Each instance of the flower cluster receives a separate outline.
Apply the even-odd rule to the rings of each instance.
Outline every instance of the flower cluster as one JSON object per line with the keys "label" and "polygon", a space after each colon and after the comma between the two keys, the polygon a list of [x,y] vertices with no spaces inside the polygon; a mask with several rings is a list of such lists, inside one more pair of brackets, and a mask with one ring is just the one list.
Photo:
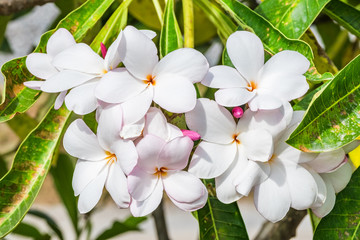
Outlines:
{"label": "flower cluster", "polygon": [[[290,207],[300,210],[310,208],[319,216],[327,215],[334,205],[335,194],[343,189],[349,181],[352,169],[343,149],[327,153],[304,153],[287,145],[285,141],[300,122],[304,112],[293,112],[289,102],[304,95],[309,87],[303,75],[309,67],[309,61],[296,51],[283,51],[273,56],[264,64],[264,50],[261,40],[251,32],[238,31],[231,35],[226,44],[228,55],[235,68],[227,66],[217,66],[209,68],[206,58],[197,50],[185,48],[174,50],[159,61],[156,47],[152,39],[156,34],[151,31],[141,31],[131,26],[127,26],[108,49],[101,45],[102,58],[87,45],[76,41],[66,29],[59,29],[49,39],[45,53],[33,53],[28,56],[26,62],[29,72],[45,81],[29,81],[24,83],[28,87],[51,93],[59,93],[55,103],[56,110],[65,103],[67,108],[79,115],[85,115],[96,110],[97,132],[93,133],[83,120],[78,119],[71,123],[64,136],[63,144],[66,151],[78,159],[73,178],[74,194],[79,197],[78,207],[81,214],[90,211],[99,202],[104,186],[119,208],[129,208],[134,216],[144,216],[155,210],[160,203],[164,191],[176,206],[186,211],[194,211],[204,206],[208,196],[206,188],[199,178],[215,178],[217,198],[224,203],[232,203],[254,191],[254,203],[259,212],[267,219],[274,222],[283,218]],[[181,129],[169,123],[160,108],[173,113],[185,113],[186,124],[190,130]],[[208,87],[220,89],[215,93],[215,101],[203,98],[197,99],[194,83],[200,83]],[[193,141],[201,139],[192,156]],[[224,107],[233,107],[232,114]],[[151,107],[153,101],[159,108]]]}

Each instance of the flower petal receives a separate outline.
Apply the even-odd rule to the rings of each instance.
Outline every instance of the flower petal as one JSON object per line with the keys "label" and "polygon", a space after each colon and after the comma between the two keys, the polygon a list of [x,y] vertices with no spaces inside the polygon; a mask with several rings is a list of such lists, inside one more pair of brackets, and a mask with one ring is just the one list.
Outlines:
{"label": "flower petal", "polygon": [[234,135],[236,128],[235,122],[230,112],[224,108],[220,106],[214,101],[208,99],[202,98],[197,100],[195,108],[191,111],[185,114],[186,123],[190,130],[197,132],[201,135],[202,139],[211,142],[222,144],[227,144],[234,141],[233,133]]}
{"label": "flower petal", "polygon": [[205,206],[205,205],[207,201],[208,195],[207,190],[200,198],[190,203],[185,202],[181,202],[177,201],[173,198],[170,196],[168,196],[171,201],[179,208],[185,211],[195,211],[200,209]]}
{"label": "flower petal", "polygon": [[114,163],[109,167],[109,171],[105,186],[107,190],[116,204],[119,208],[128,208],[130,203],[130,196],[127,187],[127,179],[119,164],[115,163]]}
{"label": "flower petal", "polygon": [[241,76],[237,70],[231,67],[227,66],[214,66],[209,69],[209,71],[205,77],[201,82],[204,85],[211,88],[238,88],[243,87],[243,88],[247,87],[247,83],[245,79]]}
{"label": "flower petal", "polygon": [[307,163],[307,164],[313,168],[316,172],[321,173],[329,172],[337,168],[343,161],[345,157],[345,153],[343,149],[339,149],[329,152],[323,152],[318,155],[315,159]]}
{"label": "flower petal", "polygon": [[166,144],[161,151],[159,157],[158,162],[158,166],[166,167],[167,169],[172,170],[181,170],[185,168],[187,166],[189,158],[192,148],[194,144],[192,140],[188,137],[186,136],[182,136],[184,137],[178,137],[174,139],[167,143]]}
{"label": "flower petal", "polygon": [[352,173],[352,169],[351,164],[347,162],[335,171],[330,173],[325,173],[321,174],[325,181],[330,181],[336,193],[337,193],[343,190],[349,182],[351,178]]}
{"label": "flower petal", "polygon": [[153,107],[152,106],[146,114],[145,119],[145,124],[144,133],[143,131],[144,136],[148,134],[154,135],[159,137],[166,141],[170,140],[169,137],[169,131],[167,126],[168,124],[166,119],[164,115],[161,111],[160,109]]}
{"label": "flower petal", "polygon": [[129,140],[126,140],[120,139],[118,140],[117,140],[111,144],[111,152],[115,153],[117,160],[117,161],[121,167],[122,171],[127,175],[132,171],[135,166],[137,162],[138,156],[135,145],[134,145],[133,141]]}
{"label": "flower petal", "polygon": [[123,35],[122,31],[121,31],[115,41],[109,47],[104,60],[104,64],[107,71],[115,69],[117,67],[124,57],[125,51],[125,41],[122,41],[122,35]]}
{"label": "flower petal", "polygon": [[256,96],[254,92],[250,92],[245,88],[239,87],[241,88],[231,88],[219,89],[215,94],[215,99],[217,103],[223,106],[228,107],[234,107],[243,105],[247,103]]}
{"label": "flower petal", "polygon": [[144,80],[147,79],[147,76],[152,74],[153,70],[155,66],[158,62],[157,49],[153,41],[141,32],[135,28],[131,26],[127,26],[123,32],[123,37],[126,43],[126,49],[124,58],[123,63],[129,72],[137,78]]}
{"label": "flower petal", "polygon": [[245,31],[238,31],[232,34],[231,34],[227,41],[226,45],[228,54],[233,64],[243,77],[249,82],[256,79],[259,71],[264,63],[264,50],[263,45],[261,41],[255,34]]}
{"label": "flower petal", "polygon": [[153,193],[155,188],[156,188],[156,185],[162,184],[160,180],[159,179],[158,175],[149,173],[144,171],[144,170],[137,166],[136,166],[128,176],[128,188],[129,192],[132,197],[133,198],[138,201],[142,201],[146,199]]}
{"label": "flower petal", "polygon": [[326,181],[325,180],[326,188],[326,195],[325,202],[319,207],[313,207],[312,210],[315,215],[322,218],[323,217],[330,213],[333,208],[335,205],[336,198],[334,189],[330,182]]}
{"label": "flower petal", "polygon": [[106,154],[99,144],[96,136],[85,123],[82,119],[77,119],[71,123],[64,135],[63,144],[66,151],[71,155],[78,158],[91,161],[102,160],[106,158]]}
{"label": "flower petal", "polygon": [[143,30],[138,30],[145,35],[150,39],[151,39],[155,38],[157,34],[155,34],[157,33],[151,30],[141,29]]}
{"label": "flower petal", "polygon": [[149,134],[144,136],[139,142],[136,147],[139,155],[138,164],[139,167],[146,171],[147,171],[152,174],[155,173],[156,168],[159,167],[163,167],[158,165],[158,159],[161,151],[165,145],[166,143],[164,140],[156,136]]}
{"label": "flower petal", "polygon": [[311,208],[315,208],[319,207],[325,203],[327,192],[327,188],[325,183],[322,177],[317,173],[310,167],[307,164],[301,165],[306,168],[307,171],[311,174],[315,181],[317,186],[317,195],[315,200],[311,207]]}
{"label": "flower petal", "polygon": [[266,110],[270,110],[280,108],[282,105],[282,99],[276,97],[276,96],[268,94],[269,93],[258,93],[255,97],[250,100],[248,104],[251,111]]}
{"label": "flower petal", "polygon": [[47,79],[58,73],[58,70],[52,65],[51,60],[52,60],[50,56],[46,54],[42,53],[32,53],[27,56],[26,61],[26,66],[30,73],[35,76],[41,79]]}
{"label": "flower petal", "polygon": [[[57,110],[63,105],[66,95],[67,95],[67,91],[62,91],[64,92],[60,92],[60,93],[57,97],[54,104],[54,109]],[[67,108],[71,111],[68,107]]]}
{"label": "flower petal", "polygon": [[45,81],[26,81],[28,82],[24,82],[24,85],[29,88],[36,90],[41,90],[41,87],[44,82]]}
{"label": "flower petal", "polygon": [[152,102],[153,96],[153,91],[150,87],[150,89],[145,89],[144,91],[128,100],[122,103],[121,104],[123,111],[123,120],[125,125],[132,124],[133,124],[139,121],[144,117],[148,110]]}
{"label": "flower petal", "polygon": [[76,44],[76,42],[74,38],[70,32],[66,29],[62,28],[59,28],[49,39],[47,43],[46,50],[48,55],[52,57],[52,58],[62,51]]}
{"label": "flower petal", "polygon": [[193,83],[200,82],[205,76],[208,71],[209,67],[207,60],[203,54],[196,50],[189,48],[182,48],[171,52],[164,57],[159,62],[155,67],[153,71],[153,76],[160,77],[163,75],[173,75],[184,78],[189,81]]}
{"label": "flower petal", "polygon": [[244,151],[247,157],[248,158],[255,161],[259,161],[264,162],[268,161],[271,157],[273,152],[273,141],[272,136],[267,130],[259,129],[257,130],[253,130],[241,133],[240,134],[237,138],[240,142],[241,145],[243,145]]}
{"label": "flower petal", "polygon": [[313,153],[309,153],[303,152],[289,145],[284,141],[279,140],[277,144],[275,145],[274,150],[274,155],[278,158],[283,162],[289,162],[302,163],[309,162],[316,158],[318,154]]}
{"label": "flower petal", "polygon": [[[143,131],[145,124],[145,120],[146,119],[142,118],[140,120],[134,123],[130,124],[123,123],[126,125],[123,125],[122,129],[120,132],[120,136],[124,139],[129,139],[133,140],[141,135]],[[125,119],[124,120],[125,122]]]}

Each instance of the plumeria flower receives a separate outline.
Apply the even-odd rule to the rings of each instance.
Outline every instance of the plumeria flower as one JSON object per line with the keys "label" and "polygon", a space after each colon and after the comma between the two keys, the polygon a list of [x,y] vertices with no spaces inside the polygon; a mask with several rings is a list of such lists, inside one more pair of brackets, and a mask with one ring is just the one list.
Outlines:
{"label": "plumeria flower", "polygon": [[[266,130],[259,128],[255,129],[243,128],[248,125],[244,122],[242,117],[237,124],[229,111],[215,102],[208,99],[198,99],[196,106],[193,110],[185,114],[187,126],[190,130],[198,132],[203,140],[196,149],[191,160],[189,168],[189,172],[200,178],[215,178],[217,196],[219,200],[225,203],[229,203],[237,200],[243,196],[248,194],[254,185],[258,184],[266,179],[269,171],[269,167],[266,163],[271,157],[273,149],[273,144],[272,135]],[[241,175],[244,179],[238,186],[239,191],[236,191],[234,181]]]}
{"label": "plumeria flower", "polygon": [[182,170],[186,167],[193,145],[192,140],[186,136],[182,136],[182,132],[176,127],[167,123],[161,111],[155,108],[151,108],[146,116],[146,122],[144,132],[144,136],[138,143],[136,147],[139,155],[138,163],[133,170],[128,176],[128,188],[132,198],[130,209],[134,216],[144,216],[150,213],[156,209],[160,203],[163,195],[164,190],[172,202],[181,209],[187,211],[194,211],[201,208],[205,205],[207,198],[207,190],[200,180],[191,174]]}
{"label": "plumeria flower", "polygon": [[130,101],[140,118],[144,116],[149,108],[153,100],[161,107],[173,113],[181,113],[192,110],[196,102],[196,92],[193,84],[201,81],[204,77],[208,70],[208,63],[205,57],[199,52],[193,49],[185,48],[176,50],[170,53],[159,61],[155,44],[141,32],[133,27],[129,26],[124,29],[123,37],[125,38],[126,51],[123,62],[126,68],[120,69],[106,74],[96,90],[96,95],[100,100],[110,103],[122,103]]}
{"label": "plumeria flower", "polygon": [[309,87],[303,74],[308,70],[310,62],[304,56],[295,51],[290,51],[286,50],[276,54],[264,64],[264,50],[262,42],[255,34],[245,31],[238,31],[229,36],[226,44],[228,55],[235,68],[227,66],[215,66],[210,68],[209,72],[201,83],[212,88],[220,88],[215,94],[215,101],[222,106],[231,107],[239,106],[248,103],[251,110],[256,111],[259,109],[275,109],[280,107],[283,101],[290,101],[300,97],[306,93]]}
{"label": "plumeria flower", "polygon": [[122,125],[121,116],[118,115],[118,106],[111,106],[109,109],[103,110],[100,117],[96,136],[81,119],[76,120],[70,125],[65,134],[63,143],[66,151],[71,155],[78,158],[73,177],[73,187],[75,196],[79,195],[78,208],[81,213],[89,212],[97,203],[101,197],[104,185],[119,208],[127,208],[130,203],[130,196],[127,189],[127,182],[126,175],[130,173],[136,164],[138,156],[134,143],[132,141],[122,139],[119,135]]}

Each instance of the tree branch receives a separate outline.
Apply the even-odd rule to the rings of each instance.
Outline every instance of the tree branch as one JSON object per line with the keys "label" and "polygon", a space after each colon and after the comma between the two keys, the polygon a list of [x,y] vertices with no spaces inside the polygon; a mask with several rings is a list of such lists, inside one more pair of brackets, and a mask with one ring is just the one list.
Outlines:
{"label": "tree branch", "polygon": [[26,9],[31,8],[38,5],[42,5],[49,2],[54,2],[57,0],[0,0],[0,15],[10,15]]}
{"label": "tree branch", "polygon": [[255,240],[287,240],[295,236],[296,234],[296,230],[298,226],[302,220],[307,214],[306,210],[299,211],[291,208],[287,215],[286,215],[284,219],[276,223],[269,222],[265,222],[262,226],[260,230],[255,238]]}
{"label": "tree branch", "polygon": [[169,239],[167,231],[166,223],[164,215],[163,205],[163,201],[162,200],[160,204],[158,207],[152,214],[154,218],[157,232],[158,238],[158,240],[169,240]]}

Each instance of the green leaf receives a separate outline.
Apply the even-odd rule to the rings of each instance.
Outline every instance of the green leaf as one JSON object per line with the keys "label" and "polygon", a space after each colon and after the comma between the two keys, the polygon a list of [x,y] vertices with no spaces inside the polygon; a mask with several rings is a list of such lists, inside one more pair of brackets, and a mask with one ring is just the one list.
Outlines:
{"label": "green leaf", "polygon": [[347,187],[336,196],[336,200],[335,205],[332,211],[326,216],[322,219],[318,225],[314,234],[314,240],[327,240],[331,239],[352,240],[360,238],[360,220],[359,216],[360,208],[360,188],[359,184],[360,180],[360,168],[358,168],[353,174],[351,179]]}
{"label": "green leaf", "polygon": [[297,39],[301,37],[310,26],[325,6],[330,0],[266,0],[257,7],[256,10],[259,14],[263,16],[273,24],[273,26],[280,30],[284,35],[290,38]]}
{"label": "green leaf", "polygon": [[[40,95],[40,91],[30,89],[24,86],[23,82],[30,80],[35,80],[36,78],[29,73],[25,65],[26,57],[22,57],[9,61],[2,66],[1,70],[5,78],[4,91],[1,102],[0,109],[0,122],[6,121],[14,117],[16,113],[22,113],[30,108]],[[71,13],[59,23],[55,30],[52,30],[42,35],[39,45],[34,52],[46,52],[46,43],[54,31],[59,28],[66,28],[73,34],[76,41],[81,41],[90,29],[94,26],[114,0],[90,0]]]}
{"label": "green leaf", "polygon": [[360,11],[353,7],[342,2],[338,0],[331,0],[324,10],[325,13],[330,17],[337,22],[342,26],[359,38],[360,38]]}
{"label": "green leaf", "polygon": [[6,161],[3,157],[3,156],[0,155],[0,178],[2,178],[8,171],[8,169]]}
{"label": "green leaf", "polygon": [[74,228],[75,233],[78,235],[79,234],[78,221],[79,223],[78,215],[77,204],[72,187],[72,178],[74,170],[74,164],[70,156],[66,154],[62,154],[60,153],[57,159],[56,164],[51,166],[50,173],[52,174],[55,186],[58,193],[68,213]]}
{"label": "green leaf", "polygon": [[7,25],[11,18],[11,16],[0,16],[0,46],[1,46],[5,38],[5,32]]}
{"label": "green leaf", "polygon": [[16,115],[12,120],[7,122],[7,123],[9,126],[16,134],[21,140],[25,139],[25,138],[30,132],[32,130],[37,126],[38,122],[27,114],[25,112],[24,114]]}
{"label": "green leaf", "polygon": [[46,234],[45,235],[41,234],[39,230],[35,227],[29,224],[22,222],[14,229],[13,233],[24,236],[29,237],[35,240],[46,240],[50,239],[50,236]]}
{"label": "green leaf", "polygon": [[[155,30],[159,30],[161,29],[161,25],[154,6],[153,2],[150,0],[134,0],[132,4],[130,5],[129,10],[130,14],[134,17],[139,21],[150,28]],[[164,2],[165,1],[160,1],[161,6]]]}
{"label": "green leaf", "polygon": [[115,221],[112,226],[112,227],[106,230],[97,237],[96,240],[104,240],[109,239],[123,233],[131,231],[140,231],[138,225],[147,219],[146,217],[140,217],[136,218],[131,216],[132,217],[127,218],[124,222]]}
{"label": "green leaf", "polygon": [[307,110],[307,109],[314,98],[317,98],[321,92],[330,82],[326,82],[328,83],[322,85],[310,92],[305,95],[301,101],[294,105],[293,108],[296,111],[303,110],[303,111]]}
{"label": "green leaf", "polygon": [[307,112],[303,120],[295,131],[291,135],[287,141],[287,143],[301,150],[311,152],[330,151],[341,147],[349,143],[360,135],[360,107],[359,103],[360,99],[360,55],[342,69],[338,74],[322,91],[311,103]]}
{"label": "green leaf", "polygon": [[28,214],[35,216],[42,219],[46,221],[47,225],[50,227],[59,238],[61,240],[63,240],[64,239],[62,233],[59,228],[55,221],[48,215],[46,213],[36,210],[29,210]]}
{"label": "green leaf", "polygon": [[15,156],[13,164],[10,171],[0,180],[0,238],[3,237],[16,227],[29,209],[36,197],[50,167],[53,154],[59,140],[65,124],[70,114],[70,113],[64,106],[57,111],[52,108],[48,113],[44,119],[38,126],[21,144]]}
{"label": "green leaf", "polygon": [[215,185],[214,180],[203,180],[203,181],[207,188],[209,193],[208,199],[206,205],[201,209],[196,211],[196,215],[199,223],[200,233],[200,240],[207,240],[211,239],[216,240],[230,240],[249,239],[247,234],[246,229],[236,202],[230,204],[226,204],[222,203],[216,198],[215,193]]}
{"label": "green leaf", "polygon": [[164,23],[161,31],[160,40],[160,54],[161,58],[163,57],[172,51],[173,51],[179,48],[183,47],[183,43],[182,36],[176,17],[174,9],[174,0],[168,0],[166,4],[166,6],[164,16]]}

